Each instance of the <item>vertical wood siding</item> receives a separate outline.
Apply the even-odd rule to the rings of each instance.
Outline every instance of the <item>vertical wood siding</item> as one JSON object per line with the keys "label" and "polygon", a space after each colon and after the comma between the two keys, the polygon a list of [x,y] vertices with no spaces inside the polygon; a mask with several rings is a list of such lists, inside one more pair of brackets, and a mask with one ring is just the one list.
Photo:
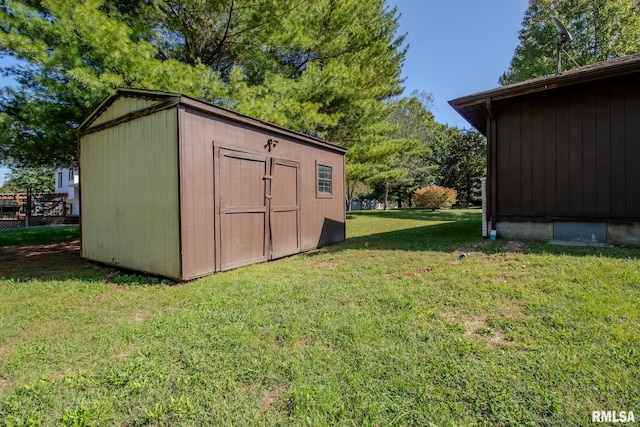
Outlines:
{"label": "vertical wood siding", "polygon": [[[266,162],[271,159],[293,162],[300,166],[292,176],[299,175],[299,208],[297,212],[288,208],[297,205],[289,200],[279,201],[284,190],[274,186],[276,211],[274,218],[275,235],[282,237],[273,248],[275,257],[282,256],[291,251],[309,250],[345,239],[344,156],[326,149],[213,116],[185,107],[180,107],[180,179],[182,262],[184,279],[188,279],[223,269],[232,268],[265,258],[257,238],[263,239],[265,229],[253,229],[245,223],[258,224],[261,213],[236,212],[224,216],[220,211],[225,207],[215,205],[220,201],[229,206],[242,206],[246,202],[256,203],[254,197],[264,198],[264,171],[251,179],[252,167],[243,168],[241,164],[232,167],[230,158],[225,160],[229,164],[216,165],[216,155],[226,149],[263,156]],[[316,193],[316,161],[333,168],[333,195],[329,198],[317,198]],[[229,176],[223,175],[216,179],[225,165],[231,171],[247,171],[248,175]],[[280,228],[290,222],[294,225],[298,216],[300,229],[289,234]],[[269,151],[266,143],[271,138],[279,142]],[[240,186],[244,178],[251,180],[252,185]],[[294,187],[287,187],[287,192],[296,191]],[[249,258],[240,255],[246,250]],[[250,246],[243,249],[243,242]]]}
{"label": "vertical wood siding", "polygon": [[140,110],[158,104],[158,101],[154,101],[145,99],[128,97],[120,97],[101,114],[98,116],[92,124],[93,127],[110,121],[123,116],[128,113]]}
{"label": "vertical wood siding", "polygon": [[[181,278],[179,228],[177,126],[177,108],[172,108],[81,137],[80,159],[82,191],[81,199],[82,225],[82,256],[90,259],[174,278]],[[121,105],[118,113],[131,111]],[[122,98],[123,102],[132,98]]]}
{"label": "vertical wood siding", "polygon": [[215,121],[197,112],[186,113],[182,105],[179,110],[180,156],[180,191],[181,223],[182,261],[184,280],[215,272],[215,261],[214,210],[214,197],[213,140],[210,136],[215,128]]}
{"label": "vertical wood siding", "polygon": [[[213,271],[215,252],[215,202],[220,195],[213,199],[214,171],[214,152],[212,147],[230,148],[249,153],[263,154],[272,158],[299,162],[300,184],[300,250],[304,251],[345,240],[344,155],[326,149],[216,117],[186,107],[180,114],[181,154],[181,180],[183,263],[185,278],[190,278],[190,271],[198,275]],[[316,162],[332,167],[333,193],[331,198],[317,198],[316,193]],[[266,144],[269,138],[277,140],[278,144],[268,151]],[[196,259],[194,254],[202,258]]]}
{"label": "vertical wood siding", "polygon": [[545,94],[503,103],[500,108],[497,132],[497,217],[547,218],[556,217],[615,219],[640,218],[640,83],[632,80],[611,82],[583,87],[576,87],[553,94]]}
{"label": "vertical wood siding", "polygon": [[300,252],[300,196],[299,163],[295,162],[273,159],[271,163],[271,194],[269,220],[271,239],[271,259],[273,259]]}

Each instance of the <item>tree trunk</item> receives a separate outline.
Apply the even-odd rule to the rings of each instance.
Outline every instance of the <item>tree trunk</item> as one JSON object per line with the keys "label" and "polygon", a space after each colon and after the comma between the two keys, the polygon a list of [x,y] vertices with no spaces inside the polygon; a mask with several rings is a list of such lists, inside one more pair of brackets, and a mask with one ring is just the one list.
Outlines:
{"label": "tree trunk", "polygon": [[389,187],[389,183],[387,182],[385,183],[384,192],[384,198],[383,209],[386,211],[388,208],[388,201]]}
{"label": "tree trunk", "polygon": [[347,180],[346,185],[347,183],[347,195],[346,199],[347,205],[347,211],[351,211],[352,209],[351,208],[352,202],[354,198],[354,193],[355,183],[351,183]]}

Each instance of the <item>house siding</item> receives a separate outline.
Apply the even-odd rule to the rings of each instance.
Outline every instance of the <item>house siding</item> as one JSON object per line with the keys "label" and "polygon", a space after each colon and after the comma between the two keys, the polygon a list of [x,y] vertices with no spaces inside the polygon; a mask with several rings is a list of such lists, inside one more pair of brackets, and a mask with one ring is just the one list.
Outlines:
{"label": "house siding", "polygon": [[497,134],[497,220],[544,220],[570,218],[577,220],[640,220],[640,143],[640,83],[630,78],[619,78],[612,82],[574,86],[551,94],[524,96],[500,104]]}

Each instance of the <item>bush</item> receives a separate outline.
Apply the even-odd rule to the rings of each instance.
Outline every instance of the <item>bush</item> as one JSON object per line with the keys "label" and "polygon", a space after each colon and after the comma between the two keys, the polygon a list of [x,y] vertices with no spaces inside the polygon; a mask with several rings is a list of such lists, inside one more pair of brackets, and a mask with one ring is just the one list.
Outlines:
{"label": "bush", "polygon": [[434,184],[432,184],[415,191],[412,197],[415,206],[427,208],[432,210],[449,208],[456,203],[457,197],[457,192],[455,189],[438,186]]}

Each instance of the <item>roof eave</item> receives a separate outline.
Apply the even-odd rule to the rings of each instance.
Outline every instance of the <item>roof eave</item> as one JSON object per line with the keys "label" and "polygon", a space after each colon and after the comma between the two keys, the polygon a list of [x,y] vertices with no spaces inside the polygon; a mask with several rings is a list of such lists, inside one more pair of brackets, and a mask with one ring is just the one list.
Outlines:
{"label": "roof eave", "polygon": [[118,88],[115,93],[105,98],[87,117],[80,125],[77,129],[80,135],[112,104],[121,97],[131,97],[151,99],[168,99],[173,98],[181,104],[225,119],[257,128],[266,129],[284,136],[293,138],[343,154],[347,152],[346,148],[336,145],[315,137],[281,127],[277,125],[259,120],[194,98],[176,93],[157,91],[142,89]]}
{"label": "roof eave", "polygon": [[77,129],[79,133],[82,133],[85,129],[89,127],[94,120],[121,96],[130,97],[161,99],[175,97],[179,98],[182,95],[174,93],[141,89],[125,88],[116,88],[114,93],[105,97],[97,107],[93,109],[91,113],[81,122]]}
{"label": "roof eave", "polygon": [[563,74],[543,77],[496,88],[450,100],[449,105],[478,130],[485,127],[486,114],[481,122],[469,116],[467,110],[477,105],[538,93],[595,81],[607,78],[611,78],[640,72],[640,53],[612,60],[613,64],[606,66],[595,64],[581,68],[567,71]]}

